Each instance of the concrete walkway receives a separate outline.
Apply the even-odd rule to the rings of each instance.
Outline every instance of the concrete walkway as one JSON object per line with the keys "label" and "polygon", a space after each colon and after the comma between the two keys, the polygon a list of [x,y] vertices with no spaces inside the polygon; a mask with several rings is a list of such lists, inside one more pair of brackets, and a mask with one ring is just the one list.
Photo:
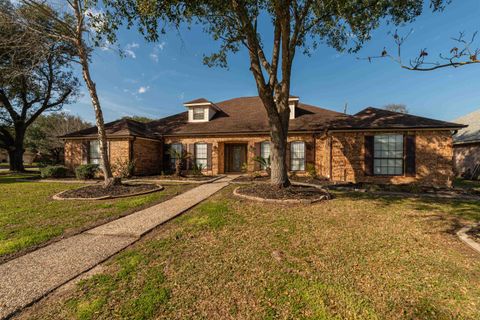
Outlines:
{"label": "concrete walkway", "polygon": [[86,271],[87,271],[138,240],[141,236],[163,223],[175,217],[209,197],[226,186],[235,177],[226,177],[211,183],[201,185],[162,203],[121,218],[72,237],[57,242],[8,262],[0,266],[0,320],[9,317],[18,311],[40,299],[52,291]]}

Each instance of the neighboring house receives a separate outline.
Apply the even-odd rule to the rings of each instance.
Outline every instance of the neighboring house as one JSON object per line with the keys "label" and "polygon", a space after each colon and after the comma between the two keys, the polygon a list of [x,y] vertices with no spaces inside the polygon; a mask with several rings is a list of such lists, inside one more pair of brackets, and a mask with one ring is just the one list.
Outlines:
{"label": "neighboring house", "polygon": [[[37,155],[34,152],[27,150],[24,152],[23,159],[23,163],[31,165],[35,160]],[[3,149],[0,149],[0,163],[8,163],[9,161],[9,156],[7,151]]]}
{"label": "neighboring house", "polygon": [[456,122],[465,124],[469,126],[462,129],[454,136],[454,162],[455,172],[458,176],[470,170],[472,173],[476,164],[480,165],[480,110],[476,111],[454,120]]}
{"label": "neighboring house", "polygon": [[[432,185],[450,185],[453,175],[453,156],[452,133],[464,126],[457,124],[372,108],[367,108],[353,116],[301,103],[298,97],[290,97],[291,115],[288,138],[287,165],[290,171],[304,175],[308,166],[314,166],[318,175],[332,181],[344,182],[407,183],[418,183]],[[253,160],[255,156],[269,157],[270,150],[268,118],[259,97],[242,97],[215,103],[203,98],[184,103],[188,111],[148,123],[141,123],[125,119],[106,124],[107,137],[109,141],[109,154],[112,162],[135,160],[136,174],[145,175],[171,170],[175,161],[167,156],[169,148],[188,151],[192,156],[192,161],[203,166],[205,174],[218,174],[262,170],[259,164]],[[65,162],[68,167],[73,168],[83,163],[99,163],[99,153],[96,128],[90,128],[65,135]],[[193,165],[188,163],[187,168]]]}

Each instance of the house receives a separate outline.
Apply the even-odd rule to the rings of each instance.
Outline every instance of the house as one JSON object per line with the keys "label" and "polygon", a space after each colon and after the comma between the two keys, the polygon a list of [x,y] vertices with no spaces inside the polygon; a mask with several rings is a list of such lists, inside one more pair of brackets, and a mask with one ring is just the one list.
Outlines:
{"label": "house", "polygon": [[454,137],[454,165],[456,175],[461,175],[469,171],[473,173],[475,166],[480,164],[480,109],[455,120],[455,122],[466,124],[468,127],[461,129]]}
{"label": "house", "polygon": [[8,157],[8,152],[6,150],[2,149],[0,149],[0,163],[3,163],[8,162],[9,156]]}
{"label": "house", "polygon": [[[303,175],[309,167],[314,167],[318,175],[332,181],[346,182],[401,183],[418,183],[432,185],[450,185],[453,175],[453,133],[464,127],[463,125],[398,113],[369,107],[354,115],[349,115],[305,104],[297,97],[289,97],[291,111],[288,140],[287,165],[290,171]],[[170,170],[175,160],[167,156],[169,148],[188,151],[192,156],[192,161],[203,166],[205,174],[212,175],[245,171],[252,172],[263,169],[253,160],[255,156],[268,157],[270,152],[269,127],[266,112],[259,97],[242,97],[215,103],[203,98],[184,103],[187,111],[148,123],[142,123],[124,119],[106,124],[111,163],[135,160],[135,174],[148,175]],[[96,128],[90,128],[65,135],[65,162],[70,169],[83,163],[99,163],[99,152]]]}

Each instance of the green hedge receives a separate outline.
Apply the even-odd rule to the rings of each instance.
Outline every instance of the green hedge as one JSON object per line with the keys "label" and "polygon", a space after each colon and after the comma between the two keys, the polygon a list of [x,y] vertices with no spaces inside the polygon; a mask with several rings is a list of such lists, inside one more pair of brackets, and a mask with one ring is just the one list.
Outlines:
{"label": "green hedge", "polygon": [[100,167],[96,164],[85,164],[87,165],[83,165],[76,167],[75,172],[76,178],[82,180],[93,179],[99,168]]}
{"label": "green hedge", "polygon": [[68,173],[68,169],[65,167],[60,165],[57,165],[53,166],[48,166],[41,168],[40,169],[40,174],[42,178],[62,178],[66,177]]}

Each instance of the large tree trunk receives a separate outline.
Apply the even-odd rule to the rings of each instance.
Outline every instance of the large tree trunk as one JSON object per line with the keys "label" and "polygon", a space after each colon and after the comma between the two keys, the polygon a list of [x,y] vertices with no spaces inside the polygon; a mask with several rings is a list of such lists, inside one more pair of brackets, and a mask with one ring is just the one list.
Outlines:
{"label": "large tree trunk", "polygon": [[103,115],[96,89],[96,85],[91,78],[89,68],[88,54],[83,39],[84,26],[83,21],[84,17],[78,0],[72,2],[73,9],[77,20],[77,34],[75,46],[78,51],[79,60],[82,67],[82,75],[90,94],[91,99],[95,114],[96,121],[96,125],[98,132],[98,138],[100,149],[101,167],[104,177],[104,188],[117,184],[120,184],[120,178],[114,178],[112,172],[108,156],[108,148]]}
{"label": "large tree trunk", "polygon": [[10,149],[8,150],[9,160],[9,167],[10,171],[17,172],[24,172],[25,170],[23,163],[23,156],[24,152],[23,143],[19,144],[17,144]]}
{"label": "large tree trunk", "polygon": [[24,141],[26,128],[25,130],[22,125],[18,125],[15,129],[15,139],[13,145],[9,148],[8,152],[9,156],[9,167],[10,171],[19,172],[24,172],[25,170],[23,162],[24,146]]}

